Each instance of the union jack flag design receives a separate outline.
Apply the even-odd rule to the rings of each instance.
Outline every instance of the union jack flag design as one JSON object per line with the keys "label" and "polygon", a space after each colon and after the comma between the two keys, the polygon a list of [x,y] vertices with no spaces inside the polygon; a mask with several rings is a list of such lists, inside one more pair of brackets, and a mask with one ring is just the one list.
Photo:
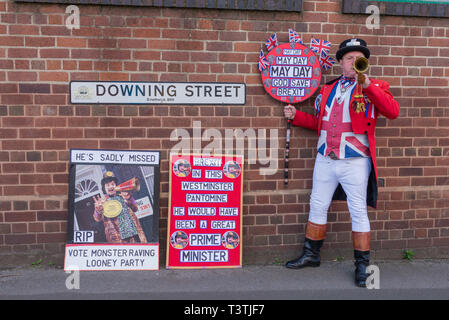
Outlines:
{"label": "union jack flag design", "polygon": [[270,37],[266,42],[265,44],[268,50],[269,51],[278,46],[278,41],[276,33],[275,33],[270,36]]}
{"label": "union jack flag design", "polygon": [[289,29],[289,42],[297,43],[302,44],[303,44],[303,42],[298,33],[292,29]]}
{"label": "union jack flag design", "polygon": [[324,70],[326,70],[330,69],[335,62],[336,62],[333,58],[328,55],[323,51],[322,51],[320,55],[319,61],[321,66]]}
{"label": "union jack flag design", "polygon": [[328,98],[329,104],[326,105],[322,120],[322,125],[319,140],[317,146],[318,152],[325,156],[334,153],[337,158],[342,159],[357,157],[369,157],[370,155],[368,139],[366,135],[360,134],[354,134],[351,123],[349,108],[350,98],[356,85],[352,85],[351,95],[340,103],[339,104],[335,96],[335,95],[338,84],[336,84]]}
{"label": "union jack flag design", "polygon": [[270,65],[263,52],[263,50],[260,51],[258,66],[260,72],[261,71],[262,71]]}
{"label": "union jack flag design", "polygon": [[315,38],[311,38],[310,48],[311,50],[319,55],[324,51],[327,55],[330,52],[331,42],[324,40],[317,39]]}

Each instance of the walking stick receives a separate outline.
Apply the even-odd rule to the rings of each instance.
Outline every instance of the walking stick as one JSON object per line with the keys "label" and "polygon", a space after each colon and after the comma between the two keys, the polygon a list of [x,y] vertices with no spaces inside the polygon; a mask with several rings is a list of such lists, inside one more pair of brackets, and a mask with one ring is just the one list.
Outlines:
{"label": "walking stick", "polygon": [[288,119],[287,125],[286,136],[285,158],[284,167],[284,185],[287,186],[288,184],[288,173],[289,159],[290,139],[291,123],[291,119]]}

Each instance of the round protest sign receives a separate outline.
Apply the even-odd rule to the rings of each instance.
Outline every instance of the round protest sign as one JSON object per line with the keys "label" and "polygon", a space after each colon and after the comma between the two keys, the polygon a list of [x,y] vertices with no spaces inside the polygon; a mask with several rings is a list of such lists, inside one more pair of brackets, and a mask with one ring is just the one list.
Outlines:
{"label": "round protest sign", "polygon": [[266,60],[269,65],[261,71],[262,81],[265,89],[274,99],[288,103],[299,103],[311,97],[319,86],[321,78],[321,66],[319,60],[314,52],[309,48],[299,43],[291,42],[275,46],[266,56]]}
{"label": "round protest sign", "polygon": [[[312,96],[320,84],[321,76],[321,68],[326,70],[330,69],[335,62],[329,55],[331,43],[329,41],[312,38],[309,47],[304,46],[303,42],[299,34],[292,29],[289,29],[289,43],[279,45],[276,33],[272,34],[265,43],[269,53],[265,56],[263,50],[260,51],[258,62],[258,68],[261,73],[263,86],[272,98],[290,104],[298,103],[306,100]],[[284,179],[284,184],[288,185],[288,163],[290,143],[290,132],[292,119],[288,119],[287,123]]]}

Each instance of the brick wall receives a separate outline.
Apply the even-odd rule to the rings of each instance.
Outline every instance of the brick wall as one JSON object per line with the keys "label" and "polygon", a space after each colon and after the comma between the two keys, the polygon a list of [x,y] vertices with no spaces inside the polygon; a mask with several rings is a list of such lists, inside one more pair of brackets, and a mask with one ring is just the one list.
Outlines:
{"label": "brick wall", "polygon": [[[284,12],[80,5],[81,25],[79,30],[69,30],[65,26],[65,5],[16,3],[2,0],[0,6],[0,251],[2,263],[14,261],[15,257],[62,256],[66,232],[68,177],[68,149],[73,148],[147,149],[162,151],[160,244],[164,253],[168,198],[168,152],[175,143],[168,138],[174,128],[191,128],[194,121],[201,121],[202,129],[253,128],[279,129],[279,170],[274,176],[259,175],[259,164],[246,166],[244,189],[244,262],[270,262],[294,256],[303,241],[317,140],[316,134],[297,127],[292,131],[290,182],[286,189],[283,184],[283,163],[285,139],[285,121],[282,116],[282,105],[264,92],[256,65],[258,53],[271,33],[277,32],[280,43],[288,42],[288,29],[293,28],[308,42],[313,37],[331,40],[333,55],[341,41],[357,35],[367,40],[372,52],[370,75],[389,81],[393,93],[401,105],[400,117],[393,121],[380,118],[376,132],[380,182],[378,210],[369,209],[372,228],[372,247],[377,257],[400,258],[402,249],[414,249],[418,257],[449,256],[449,101],[448,94],[449,62],[449,20],[436,18],[381,16],[381,29],[371,31],[365,27],[365,15],[341,14],[341,1],[303,1],[303,12]],[[244,82],[247,87],[246,106],[187,106],[69,105],[68,84],[70,80],[103,80]],[[326,258],[349,255],[352,249],[350,220],[345,202],[334,202],[329,211],[328,235],[324,252]],[[323,82],[339,74],[339,66],[326,73]],[[314,112],[311,99],[300,106],[303,111]]]}

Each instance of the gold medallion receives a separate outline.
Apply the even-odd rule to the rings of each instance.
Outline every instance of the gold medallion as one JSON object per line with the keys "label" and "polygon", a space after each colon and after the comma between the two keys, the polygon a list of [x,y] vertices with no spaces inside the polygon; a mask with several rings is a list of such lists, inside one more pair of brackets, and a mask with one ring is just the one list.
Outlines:
{"label": "gold medallion", "polygon": [[104,212],[104,216],[108,218],[114,218],[118,216],[121,212],[122,210],[122,204],[117,200],[108,200],[103,204]]}

